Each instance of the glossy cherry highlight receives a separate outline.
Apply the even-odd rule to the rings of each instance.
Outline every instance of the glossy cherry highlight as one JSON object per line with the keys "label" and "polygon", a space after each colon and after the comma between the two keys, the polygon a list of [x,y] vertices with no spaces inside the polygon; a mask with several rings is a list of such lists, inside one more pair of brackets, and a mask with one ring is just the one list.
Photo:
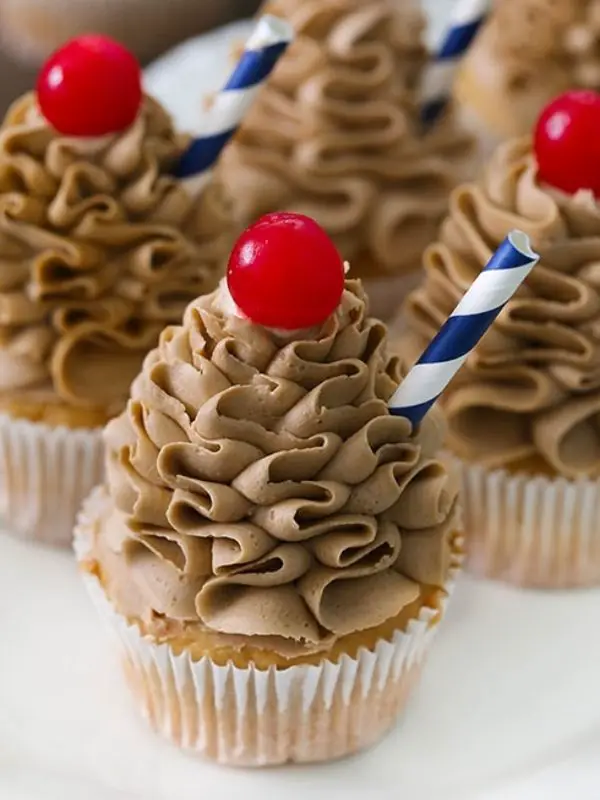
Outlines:
{"label": "glossy cherry highlight", "polygon": [[266,215],[244,232],[235,244],[229,260],[227,278],[229,290],[237,306],[252,321],[266,327],[288,330],[305,329],[324,322],[338,306],[344,287],[344,264],[334,244],[322,228],[311,218],[298,214],[280,212]]}
{"label": "glossy cherry highlight", "polygon": [[538,166],[538,180],[572,195],[582,189],[591,190],[596,197],[600,197],[600,94],[591,90],[575,90],[564,93],[551,102],[543,111],[539,118],[534,134],[534,148]]}
{"label": "glossy cherry highlight", "polygon": [[134,121],[142,101],[141,70],[135,56],[119,43],[108,37],[99,35],[85,35],[70,41],[52,55],[44,65],[38,77],[36,89],[39,107],[45,118],[61,134],[76,136],[99,136],[124,130]]}

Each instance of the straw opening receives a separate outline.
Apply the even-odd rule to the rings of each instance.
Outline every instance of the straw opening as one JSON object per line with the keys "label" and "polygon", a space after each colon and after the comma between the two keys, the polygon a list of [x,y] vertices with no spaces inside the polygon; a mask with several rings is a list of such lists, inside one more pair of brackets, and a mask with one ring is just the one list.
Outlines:
{"label": "straw opening", "polygon": [[511,244],[523,255],[533,260],[538,258],[538,255],[532,250],[530,239],[528,235],[522,231],[514,229],[508,234],[508,238]]}
{"label": "straw opening", "polygon": [[256,49],[269,46],[281,42],[291,42],[294,37],[294,30],[289,22],[279,17],[269,14],[262,16],[255,29],[245,44],[246,49]]}

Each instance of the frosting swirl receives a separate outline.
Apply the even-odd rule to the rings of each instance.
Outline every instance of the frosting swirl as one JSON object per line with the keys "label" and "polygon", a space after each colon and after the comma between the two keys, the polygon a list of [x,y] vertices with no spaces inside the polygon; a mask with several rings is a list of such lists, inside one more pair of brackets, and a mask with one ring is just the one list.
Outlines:
{"label": "frosting swirl", "polygon": [[[542,108],[558,94],[574,87],[600,89],[600,1],[592,0],[498,0],[494,12],[466,58],[466,67],[458,81],[457,94],[468,105],[473,102],[497,131],[506,137],[527,134],[534,125]],[[478,97],[474,96],[473,89],[476,85]]]}
{"label": "frosting swirl", "polygon": [[452,117],[446,118],[426,137],[418,129],[419,82],[428,55],[423,43],[424,15],[416,2],[398,4],[390,0],[336,0],[325,5],[319,0],[271,0],[267,10],[291,21],[297,36],[256,101],[223,158],[221,174],[232,195],[237,216],[244,225],[273,210],[291,210],[312,216],[326,229],[345,258],[349,259],[360,273],[407,271],[417,268],[425,245],[431,240],[447,207],[447,195],[456,180],[456,163],[471,154],[470,141],[456,130]]}
{"label": "frosting swirl", "polygon": [[361,287],[349,281],[339,309],[312,338],[284,338],[226,312],[220,290],[189,305],[182,326],[167,328],[134,383],[128,409],[106,428],[108,486],[117,511],[103,529],[98,546],[108,550],[114,584],[109,592],[122,613],[148,621],[165,618],[231,636],[274,637],[274,647],[285,652],[291,646],[320,649],[336,638],[380,624],[417,599],[423,586],[443,586],[451,560],[450,534],[456,530],[456,488],[436,454],[442,435],[435,413],[414,437],[406,420],[389,415],[386,403],[398,382],[398,360],[386,355],[386,328],[367,316]]}
{"label": "frosting swirl", "polygon": [[3,259],[0,280],[0,392],[22,392],[75,405],[123,407],[130,383],[166,322],[179,320],[187,303],[201,292],[214,288],[226,256],[228,221],[225,206],[216,186],[209,189],[198,202],[168,172],[186,142],[174,133],[170,119],[156,102],[147,97],[135,123],[121,134],[93,139],[61,137],[41,118],[31,93],[12,106],[0,130],[0,250]]}
{"label": "frosting swirl", "polygon": [[496,468],[540,456],[552,471],[571,478],[600,472],[600,208],[587,191],[571,197],[539,184],[530,139],[511,141],[499,148],[481,182],[459,187],[452,197],[450,214],[442,226],[439,241],[425,253],[425,284],[407,300],[407,317],[419,348],[435,333],[508,231],[516,227],[528,233],[542,258],[522,288],[507,305],[475,351],[448,392],[445,407],[449,424],[451,448],[464,458]]}

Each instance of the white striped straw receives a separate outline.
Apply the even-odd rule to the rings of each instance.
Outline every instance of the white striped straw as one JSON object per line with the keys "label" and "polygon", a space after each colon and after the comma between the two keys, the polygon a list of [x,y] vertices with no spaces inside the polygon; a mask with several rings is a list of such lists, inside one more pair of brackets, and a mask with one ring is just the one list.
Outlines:
{"label": "white striped straw", "polygon": [[201,183],[207,178],[224,148],[235,133],[253,102],[257,94],[294,37],[293,29],[287,22],[272,15],[264,15],[260,19],[245,46],[244,52],[225,86],[217,95],[207,118],[206,128],[190,144],[178,163],[175,173],[180,178],[193,178]]}
{"label": "white striped straw", "polygon": [[435,402],[464,363],[470,353],[539,260],[539,256],[531,249],[529,237],[521,231],[513,230],[501,244],[465,294],[453,312],[397,389],[389,402],[389,409],[392,414],[406,417],[416,426]]}
{"label": "white striped straw", "polygon": [[421,120],[429,128],[443,113],[450,99],[458,65],[477,34],[489,11],[491,4],[490,0],[457,0],[445,34],[425,73],[422,90]]}

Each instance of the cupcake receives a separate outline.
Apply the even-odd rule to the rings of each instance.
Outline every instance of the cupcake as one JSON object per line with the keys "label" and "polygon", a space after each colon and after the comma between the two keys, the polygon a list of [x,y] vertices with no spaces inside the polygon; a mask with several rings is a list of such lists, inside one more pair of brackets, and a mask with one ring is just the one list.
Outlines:
{"label": "cupcake", "polygon": [[558,94],[573,87],[600,89],[600,0],[499,0],[489,22],[466,58],[456,86],[456,96],[464,112],[468,125],[478,132],[489,154],[501,140],[529,134],[542,108]]}
{"label": "cupcake", "polygon": [[399,3],[389,0],[324,0],[320,3],[303,0],[273,0],[266,5],[269,11],[290,21],[298,36],[264,88],[222,161],[221,176],[231,195],[235,217],[245,226],[270,211],[291,210],[312,216],[325,228],[352,267],[352,276],[362,277],[374,314],[387,320],[406,291],[415,284],[424,247],[431,241],[447,208],[448,193],[474,157],[470,139],[458,129],[450,112],[425,135],[420,126],[420,83],[428,60],[424,40],[425,18],[417,2]]}
{"label": "cupcake", "polygon": [[490,253],[510,228],[518,227],[527,232],[542,258],[520,292],[508,303],[449,389],[443,406],[448,424],[448,446],[462,473],[468,564],[475,573],[526,586],[554,588],[600,584],[600,271],[600,173],[595,138],[600,122],[600,96],[588,91],[575,91],[558,98],[541,115],[534,138],[516,138],[500,146],[480,180],[456,189],[437,242],[425,254],[425,282],[407,300],[406,317],[410,330],[405,346],[415,354],[430,339],[482,267]]}
{"label": "cupcake", "polygon": [[[138,64],[119,44],[97,36],[73,41],[51,59],[40,75],[37,94],[28,94],[11,106],[0,129],[0,258],[3,264],[0,291],[0,510],[4,526],[17,534],[56,543],[69,542],[80,502],[102,478],[101,427],[125,407],[130,384],[166,323],[178,321],[186,305],[197,295],[215,288],[226,263],[230,225],[226,206],[216,186],[208,188],[199,199],[169,174],[187,142],[174,132],[169,116],[152,98],[140,96]],[[63,74],[62,83],[56,85],[56,74]]]}
{"label": "cupcake", "polygon": [[195,0],[130,0],[84,0],[3,0],[0,4],[0,37],[4,48],[22,61],[38,64],[56,48],[73,37],[94,31],[115,37],[127,45],[144,61],[158,57],[169,48],[192,36],[252,13],[258,4],[253,0],[222,0],[218,3],[204,2],[199,3]]}
{"label": "cupcake", "polygon": [[188,306],[182,325],[167,327],[133,384],[128,409],[106,427],[107,482],[87,499],[75,533],[79,564],[99,611],[113,627],[120,642],[125,672],[138,705],[153,727],[179,745],[222,763],[251,766],[335,759],[375,743],[394,722],[414,684],[445,607],[460,554],[456,484],[437,455],[441,437],[439,418],[434,413],[414,433],[408,420],[390,415],[387,403],[399,380],[398,359],[387,354],[385,325],[369,316],[360,281],[344,281],[343,265],[333,245],[313,220],[293,214],[272,214],[244,233],[231,256],[227,283]]}

